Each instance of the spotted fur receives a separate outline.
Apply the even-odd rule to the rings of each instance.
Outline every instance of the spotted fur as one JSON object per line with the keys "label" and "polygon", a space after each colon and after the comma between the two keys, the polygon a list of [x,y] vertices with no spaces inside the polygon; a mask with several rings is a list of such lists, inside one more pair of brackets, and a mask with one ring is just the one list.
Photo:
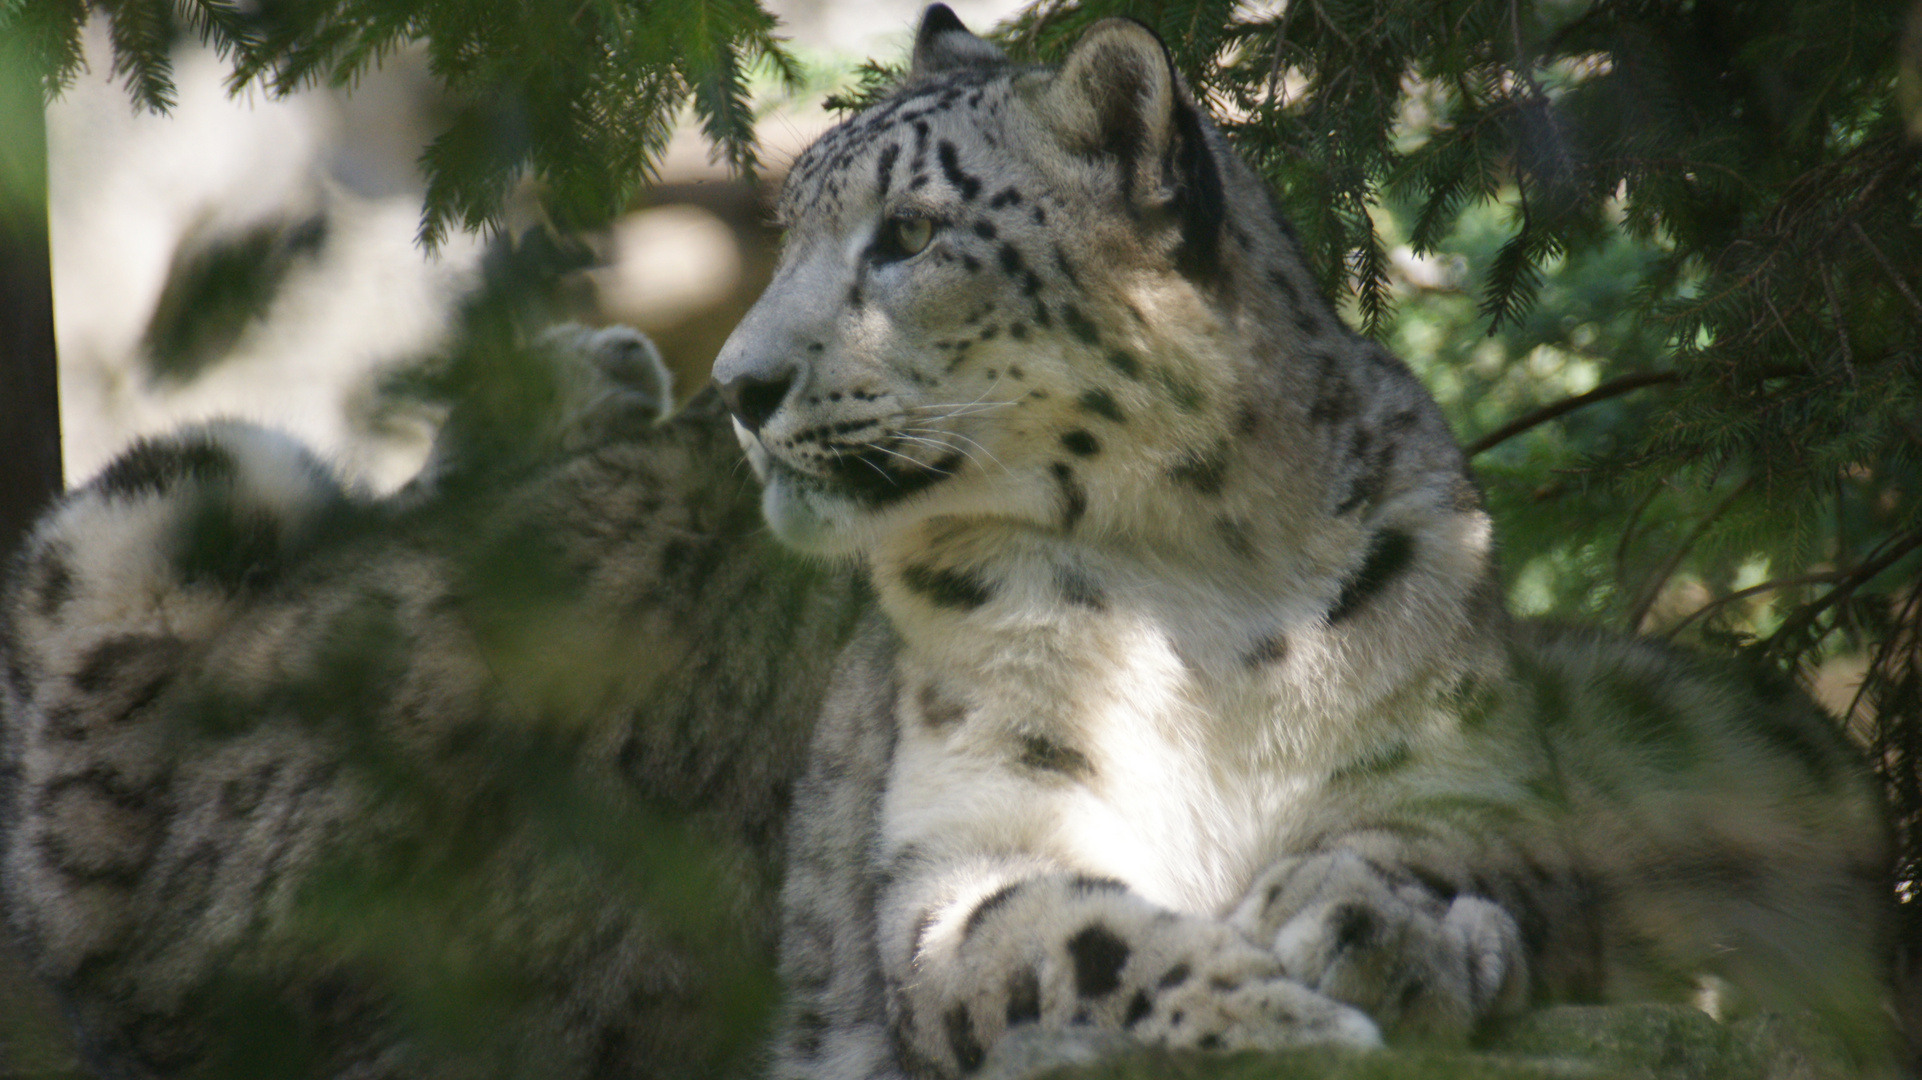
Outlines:
{"label": "spotted fur", "polygon": [[1056,70],[1013,66],[937,4],[924,17],[907,82],[891,97],[829,132],[796,162],[779,201],[788,243],[769,288],[724,348],[715,372],[764,489],[763,510],[777,536],[804,550],[863,559],[886,615],[843,660],[796,803],[783,950],[794,1002],[776,1071],[785,1078],[954,1077],[979,1069],[1011,1028],[1109,1030],[1143,1043],[1214,1050],[1319,1043],[1374,1045],[1380,1033],[1456,1038],[1531,1001],[1677,996],[1712,978],[1768,1003],[1799,1002],[1861,1017],[1872,1011],[1883,927],[1883,827],[1861,763],[1807,699],[1654,645],[1509,623],[1500,605],[1489,520],[1439,409],[1400,360],[1347,330],[1314,286],[1292,233],[1258,178],[1221,140],[1150,33],[1124,20],[1096,24]]}
{"label": "spotted fur", "polygon": [[[607,1078],[709,1075],[726,1053],[716,956],[771,959],[785,801],[833,660],[867,603],[846,572],[801,563],[766,541],[725,415],[709,393],[663,423],[667,372],[633,331],[570,329],[547,337],[557,394],[507,462],[479,449],[502,438],[457,411],[424,478],[384,501],[342,488],[324,465],[280,435],[222,422],[137,444],[40,521],[13,569],[4,600],[0,880],[11,935],[75,1017],[89,1070],[106,1077],[238,1076]],[[649,871],[568,841],[567,798],[588,800],[603,831],[683,823],[715,857],[716,896],[703,901],[728,929],[712,940],[677,939],[674,919],[634,900]],[[545,761],[570,782],[530,792],[528,767]],[[429,890],[413,907],[381,911],[415,887]],[[435,980],[424,1018],[418,971]]]}

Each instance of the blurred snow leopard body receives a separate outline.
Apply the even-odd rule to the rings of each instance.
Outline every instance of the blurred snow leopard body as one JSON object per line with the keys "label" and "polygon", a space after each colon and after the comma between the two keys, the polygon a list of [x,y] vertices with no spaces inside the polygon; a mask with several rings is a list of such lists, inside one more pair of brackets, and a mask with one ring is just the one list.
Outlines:
{"label": "blurred snow leopard body", "polygon": [[772,283],[724,348],[714,371],[763,486],[763,510],[777,535],[806,551],[863,558],[887,620],[845,655],[797,796],[785,897],[784,970],[792,991],[777,1073],[784,1078],[951,1077],[976,1071],[1011,1031],[1097,1032],[1152,1045],[1225,1049],[1377,1043],[1383,1031],[1457,1038],[1532,1001],[1689,997],[1705,985],[1763,1004],[1801,1003],[1856,1017],[1876,1012],[1887,900],[1883,821],[1860,758],[1801,693],[1652,643],[1509,622],[1497,584],[1490,524],[1464,460],[1433,400],[1397,358],[1345,328],[1317,289],[1275,201],[1198,108],[1154,35],[1122,19],[1093,25],[1057,69],[1015,66],[938,4],[926,12],[903,87],[821,137],[793,166],[779,203],[786,244]]}
{"label": "blurred snow leopard body", "polygon": [[[667,375],[647,340],[621,327],[548,335],[552,407],[503,462],[499,432],[479,431],[458,404],[428,469],[409,489],[378,501],[342,487],[323,464],[282,436],[242,424],[216,423],[137,444],[40,521],[14,565],[4,607],[5,692],[0,857],[7,923],[35,971],[57,990],[76,1023],[86,1064],[105,1078],[195,1075],[652,1077],[710,1075],[740,1050],[717,1045],[739,971],[770,968],[785,799],[832,661],[866,604],[846,572],[803,564],[768,542],[724,414],[709,392],[666,421]],[[664,821],[712,856],[705,937],[652,901],[680,887],[572,836],[612,822],[643,831],[623,852],[646,851]]]}

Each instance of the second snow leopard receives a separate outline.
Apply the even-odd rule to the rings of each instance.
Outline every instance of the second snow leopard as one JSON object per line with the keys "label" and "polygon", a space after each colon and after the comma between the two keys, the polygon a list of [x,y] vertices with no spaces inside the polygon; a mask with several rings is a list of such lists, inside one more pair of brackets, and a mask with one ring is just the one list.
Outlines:
{"label": "second snow leopard", "polygon": [[785,972],[794,993],[778,1067],[781,1077],[961,1076],[1016,1028],[1125,1032],[1144,1043],[1203,1049],[1377,1043],[1381,1030],[1458,1036],[1531,1001],[1684,998],[1706,985],[1762,1005],[1793,1003],[1857,1017],[1874,1013],[1886,923],[1884,826],[1863,764],[1806,697],[1652,644],[1510,622],[1501,606],[1488,516],[1439,410],[1402,363],[1344,328],[1312,282],[1297,241],[1262,184],[1208,122],[1151,32],[1122,20],[1092,26],[1058,69],[1015,66],[938,4],[926,12],[904,87],[820,138],[793,166],[779,205],[788,240],[771,285],[724,348],[715,373],[764,488],[763,510],[778,537],[805,551],[864,559],[886,616],[843,660],[795,806],[783,935]]}
{"label": "second snow leopard", "polygon": [[378,501],[342,487],[323,464],[282,436],[239,423],[210,424],[137,444],[39,521],[13,568],[1,612],[0,890],[13,939],[74,1018],[86,1066],[104,1079],[197,1076],[597,1080],[738,1075],[753,1050],[741,1028],[771,958],[786,798],[835,653],[870,603],[845,572],[788,556],[767,540],[725,415],[710,392],[664,422],[665,372],[645,338],[619,328],[548,336],[512,385],[551,405],[509,431],[457,404],[425,476],[400,494]]}

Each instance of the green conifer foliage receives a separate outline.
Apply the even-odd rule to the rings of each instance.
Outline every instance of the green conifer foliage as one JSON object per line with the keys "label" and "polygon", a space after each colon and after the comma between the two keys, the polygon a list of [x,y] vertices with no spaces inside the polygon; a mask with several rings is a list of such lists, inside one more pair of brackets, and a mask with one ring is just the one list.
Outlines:
{"label": "green conifer foliage", "polygon": [[[179,34],[191,31],[231,60],[230,89],[257,87],[277,96],[317,84],[348,86],[382,58],[407,45],[424,45],[432,72],[459,104],[451,122],[421,156],[428,182],[420,239],[431,248],[454,227],[477,229],[499,224],[503,200],[525,171],[542,183],[548,212],[567,229],[599,225],[624,208],[640,190],[663,152],[683,105],[691,105],[717,155],[742,174],[757,168],[746,72],[764,62],[786,81],[799,80],[797,65],[774,36],[775,20],[753,0],[538,0],[510,5],[487,0],[289,0],[245,5],[213,0],[106,0],[96,11],[108,24],[114,52],[113,70],[139,105],[163,111],[174,103],[170,51]],[[0,0],[0,34],[20,36],[43,67],[42,82],[51,95],[68,83],[82,63],[80,31],[91,12],[80,0]]]}

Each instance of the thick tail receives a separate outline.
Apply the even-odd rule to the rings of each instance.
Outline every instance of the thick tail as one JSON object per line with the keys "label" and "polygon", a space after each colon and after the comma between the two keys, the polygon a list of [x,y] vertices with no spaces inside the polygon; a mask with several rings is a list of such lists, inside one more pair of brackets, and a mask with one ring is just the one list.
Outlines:
{"label": "thick tail", "polygon": [[[92,951],[87,932],[53,933],[24,914],[42,907],[22,892],[78,890],[104,904],[135,887],[160,835],[167,733],[150,708],[204,646],[268,583],[342,518],[351,498],[322,463],[288,438],[250,425],[220,421],[137,444],[38,521],[13,566],[0,601],[0,655],[7,676],[0,697],[0,877],[14,930],[26,937],[42,974],[59,980]],[[114,920],[81,920],[68,930],[98,929]]]}
{"label": "thick tail", "polygon": [[152,691],[139,673],[173,671],[182,652],[218,633],[249,592],[273,578],[337,519],[349,496],[324,464],[286,436],[238,422],[214,422],[136,444],[37,522],[12,570],[0,615],[4,628],[11,724],[33,714],[59,712],[69,724],[121,719]]}

